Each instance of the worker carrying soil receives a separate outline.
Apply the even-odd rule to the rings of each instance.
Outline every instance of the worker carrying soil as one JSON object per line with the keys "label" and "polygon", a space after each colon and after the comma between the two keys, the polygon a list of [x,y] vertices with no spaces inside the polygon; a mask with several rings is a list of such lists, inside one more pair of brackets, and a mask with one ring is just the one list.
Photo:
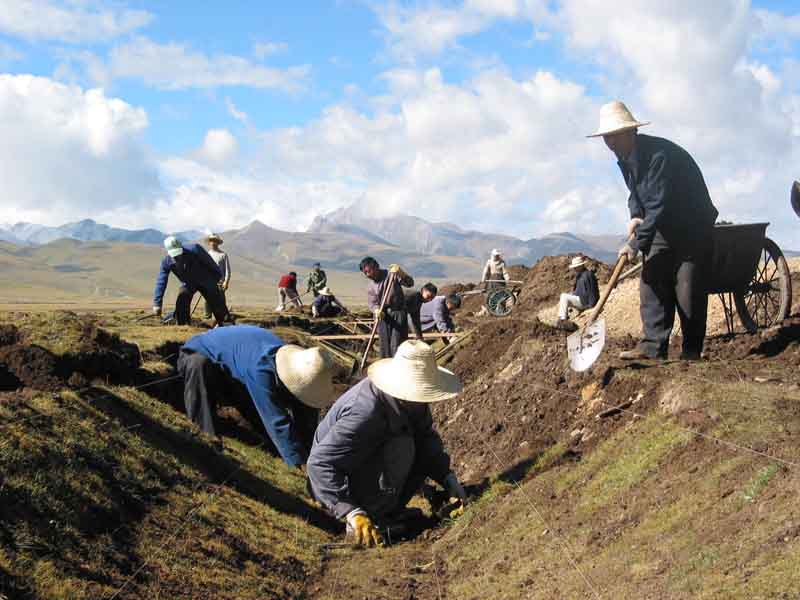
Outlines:
{"label": "worker carrying soil", "polygon": [[297,276],[296,272],[290,272],[281,276],[278,285],[278,296],[279,302],[275,309],[278,313],[286,308],[287,303],[298,308],[302,308],[302,301],[297,291]]}
{"label": "worker carrying soil", "polygon": [[676,310],[680,318],[683,338],[681,359],[696,360],[701,357],[706,329],[707,307],[707,284],[710,273],[713,245],[713,229],[718,212],[711,200],[702,174],[698,166],[686,150],[666,139],[639,134],[638,128],[650,123],[637,121],[623,102],[615,101],[601,107],[599,130],[588,137],[602,137],[608,148],[616,155],[620,169],[630,193],[628,201],[630,220],[628,227],[629,241],[618,251],[632,262],[641,251],[645,258],[640,285],[640,310],[644,336],[636,348],[620,353],[622,359],[666,358]]}
{"label": "worker carrying soil", "polygon": [[437,286],[429,282],[421,287],[419,291],[409,292],[405,293],[405,304],[409,328],[414,334],[417,339],[423,340],[423,331],[421,323],[421,308],[427,303],[433,300],[438,292]]}
{"label": "worker carrying soil", "polygon": [[506,264],[499,250],[494,248],[490,253],[490,257],[486,263],[482,274],[481,283],[485,283],[487,289],[491,289],[505,287],[507,282],[510,280],[510,275],[507,269]]}
{"label": "worker carrying soil", "polygon": [[587,262],[584,256],[576,256],[572,260],[568,268],[575,271],[577,275],[574,288],[571,294],[564,293],[560,294],[558,319],[556,326],[561,329],[568,331],[576,331],[579,327],[568,318],[568,312],[571,307],[581,311],[594,307],[599,298],[599,291],[597,279],[594,272],[586,268]]}
{"label": "worker carrying soil", "polygon": [[382,545],[380,530],[403,518],[403,510],[410,499],[421,487],[427,476],[442,485],[451,498],[457,516],[467,501],[464,489],[450,468],[450,460],[439,435],[434,429],[429,404],[454,398],[463,388],[456,374],[437,366],[433,349],[423,342],[409,339],[400,346],[394,358],[379,360],[368,368],[368,377],[349,390],[336,401],[317,428],[307,467],[310,489],[314,497],[337,518],[346,521],[348,532],[359,545]]}
{"label": "worker carrying soil", "polygon": [[[229,286],[231,275],[231,270],[229,256],[219,248],[223,244],[223,240],[219,234],[215,233],[210,233],[207,238],[208,247],[207,251],[219,268],[222,274],[221,278],[218,284],[224,300],[227,304],[226,292]],[[212,314],[211,306],[207,299],[205,301],[205,318],[209,319]]]}
{"label": "worker carrying soil", "polygon": [[[435,329],[442,333],[451,333],[455,332],[455,326],[452,319],[451,312],[461,307],[461,297],[456,294],[450,294],[446,296],[442,295],[437,295],[429,302],[423,304],[420,310],[420,323],[423,332]],[[445,345],[449,344],[449,338],[441,338]]]}
{"label": "worker carrying soil", "polygon": [[320,263],[314,263],[314,264],[307,278],[307,293],[311,292],[315,298],[320,294],[320,290],[326,287],[327,283],[327,277],[325,271],[321,269]]}
{"label": "worker carrying soil", "polygon": [[191,300],[198,290],[209,305],[218,325],[223,323],[229,317],[225,299],[218,284],[222,276],[220,269],[210,255],[198,244],[183,245],[175,236],[169,236],[163,241],[167,255],[163,258],[156,281],[153,300],[153,312],[157,315],[161,315],[163,298],[167,287],[169,274],[173,273],[182,283],[175,305],[175,317],[178,325],[190,325],[190,312]]}
{"label": "worker carrying soil", "polygon": [[316,318],[331,318],[336,317],[348,311],[344,305],[338,300],[329,288],[326,286],[319,290],[319,293],[312,303],[312,316]]}
{"label": "worker carrying soil", "polygon": [[289,466],[298,466],[306,463],[319,417],[319,409],[329,406],[335,399],[332,377],[334,369],[332,361],[325,351],[319,348],[306,349],[288,344],[269,331],[251,325],[234,325],[209,331],[189,339],[180,350],[177,367],[184,380],[184,401],[188,417],[205,432],[213,436],[217,434],[216,406],[220,398],[233,401],[242,414],[260,430],[262,425],[280,455]]}
{"label": "worker carrying soil", "polygon": [[[381,269],[379,263],[373,257],[367,256],[359,263],[359,269],[370,281],[367,290],[367,298],[368,306],[378,323],[378,332],[380,343],[380,353],[382,358],[389,358],[393,356],[399,346],[408,339],[408,326],[404,295],[402,287],[414,287],[414,280],[396,264],[390,265],[389,270]],[[387,290],[390,271],[393,275],[391,289]],[[384,291],[388,293],[385,304],[381,307]]]}

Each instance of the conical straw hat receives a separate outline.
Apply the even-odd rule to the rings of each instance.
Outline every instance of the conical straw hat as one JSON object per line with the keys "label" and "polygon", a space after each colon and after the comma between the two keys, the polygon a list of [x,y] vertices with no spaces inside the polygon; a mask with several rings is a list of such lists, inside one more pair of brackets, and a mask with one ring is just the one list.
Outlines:
{"label": "conical straw hat", "polygon": [[600,108],[600,121],[598,129],[595,133],[586,137],[598,137],[618,133],[650,124],[650,122],[641,122],[636,120],[623,102],[619,101],[614,101],[604,105]]}
{"label": "conical straw hat", "polygon": [[332,380],[334,366],[330,356],[320,348],[316,347],[307,349],[294,345],[288,344],[279,348],[276,357],[276,365],[279,378],[289,391],[302,403],[313,408],[323,408],[331,405],[335,399],[335,392]]}
{"label": "conical straw hat", "polygon": [[417,340],[407,340],[399,346],[394,357],[380,360],[369,367],[367,376],[378,389],[395,398],[412,402],[432,403],[454,398],[462,389],[462,385],[458,377],[452,372],[437,365],[433,349],[427,343]]}

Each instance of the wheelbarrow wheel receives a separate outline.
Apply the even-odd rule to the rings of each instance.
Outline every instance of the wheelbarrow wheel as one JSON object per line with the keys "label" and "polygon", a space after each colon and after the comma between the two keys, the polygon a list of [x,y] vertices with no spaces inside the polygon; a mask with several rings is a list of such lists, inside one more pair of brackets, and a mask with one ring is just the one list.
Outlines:
{"label": "wheelbarrow wheel", "polygon": [[499,289],[490,292],[487,296],[486,305],[488,312],[494,316],[505,316],[511,313],[515,304],[516,298],[512,291],[507,289]]}
{"label": "wheelbarrow wheel", "polygon": [[758,329],[770,327],[788,317],[791,307],[791,279],[788,265],[779,247],[770,238],[764,238],[762,251],[753,277],[746,288],[734,293],[735,304],[740,320],[747,331],[754,332]]}

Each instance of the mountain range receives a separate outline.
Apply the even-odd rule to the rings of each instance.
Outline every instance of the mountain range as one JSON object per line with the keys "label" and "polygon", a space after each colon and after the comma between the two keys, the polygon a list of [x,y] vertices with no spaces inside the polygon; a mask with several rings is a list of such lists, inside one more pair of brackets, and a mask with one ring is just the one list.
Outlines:
{"label": "mountain range", "polygon": [[[70,223],[55,227],[23,222],[12,224],[0,224],[0,240],[20,245],[35,245],[46,244],[61,239],[71,239],[83,241],[115,241],[159,245],[163,242],[165,234],[155,229],[131,230],[113,227],[98,223],[91,219],[87,219],[76,222]],[[190,230],[173,234],[185,241],[197,239],[203,235],[201,231]]]}

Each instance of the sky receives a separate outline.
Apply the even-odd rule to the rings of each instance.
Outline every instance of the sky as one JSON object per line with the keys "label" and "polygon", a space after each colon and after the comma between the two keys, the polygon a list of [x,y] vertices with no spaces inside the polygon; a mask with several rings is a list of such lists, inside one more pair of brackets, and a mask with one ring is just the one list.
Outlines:
{"label": "sky", "polygon": [[797,220],[788,203],[791,182],[800,178],[800,10],[794,0],[670,0],[427,0],[423,1],[327,0],[280,2],[157,0],[3,0],[0,21],[0,223],[28,222],[55,225],[87,218],[125,228],[228,230],[258,220],[280,229],[304,231],[316,216],[353,204],[376,216],[406,213],[471,229],[531,238],[562,230],[580,234],[621,234],[627,221],[626,190],[614,158],[600,139],[585,138],[597,128],[600,105],[623,99],[639,120],[653,122],[641,132],[666,137],[686,148],[700,165],[721,218],[736,223],[771,221],[769,235],[785,247],[798,249]]}

